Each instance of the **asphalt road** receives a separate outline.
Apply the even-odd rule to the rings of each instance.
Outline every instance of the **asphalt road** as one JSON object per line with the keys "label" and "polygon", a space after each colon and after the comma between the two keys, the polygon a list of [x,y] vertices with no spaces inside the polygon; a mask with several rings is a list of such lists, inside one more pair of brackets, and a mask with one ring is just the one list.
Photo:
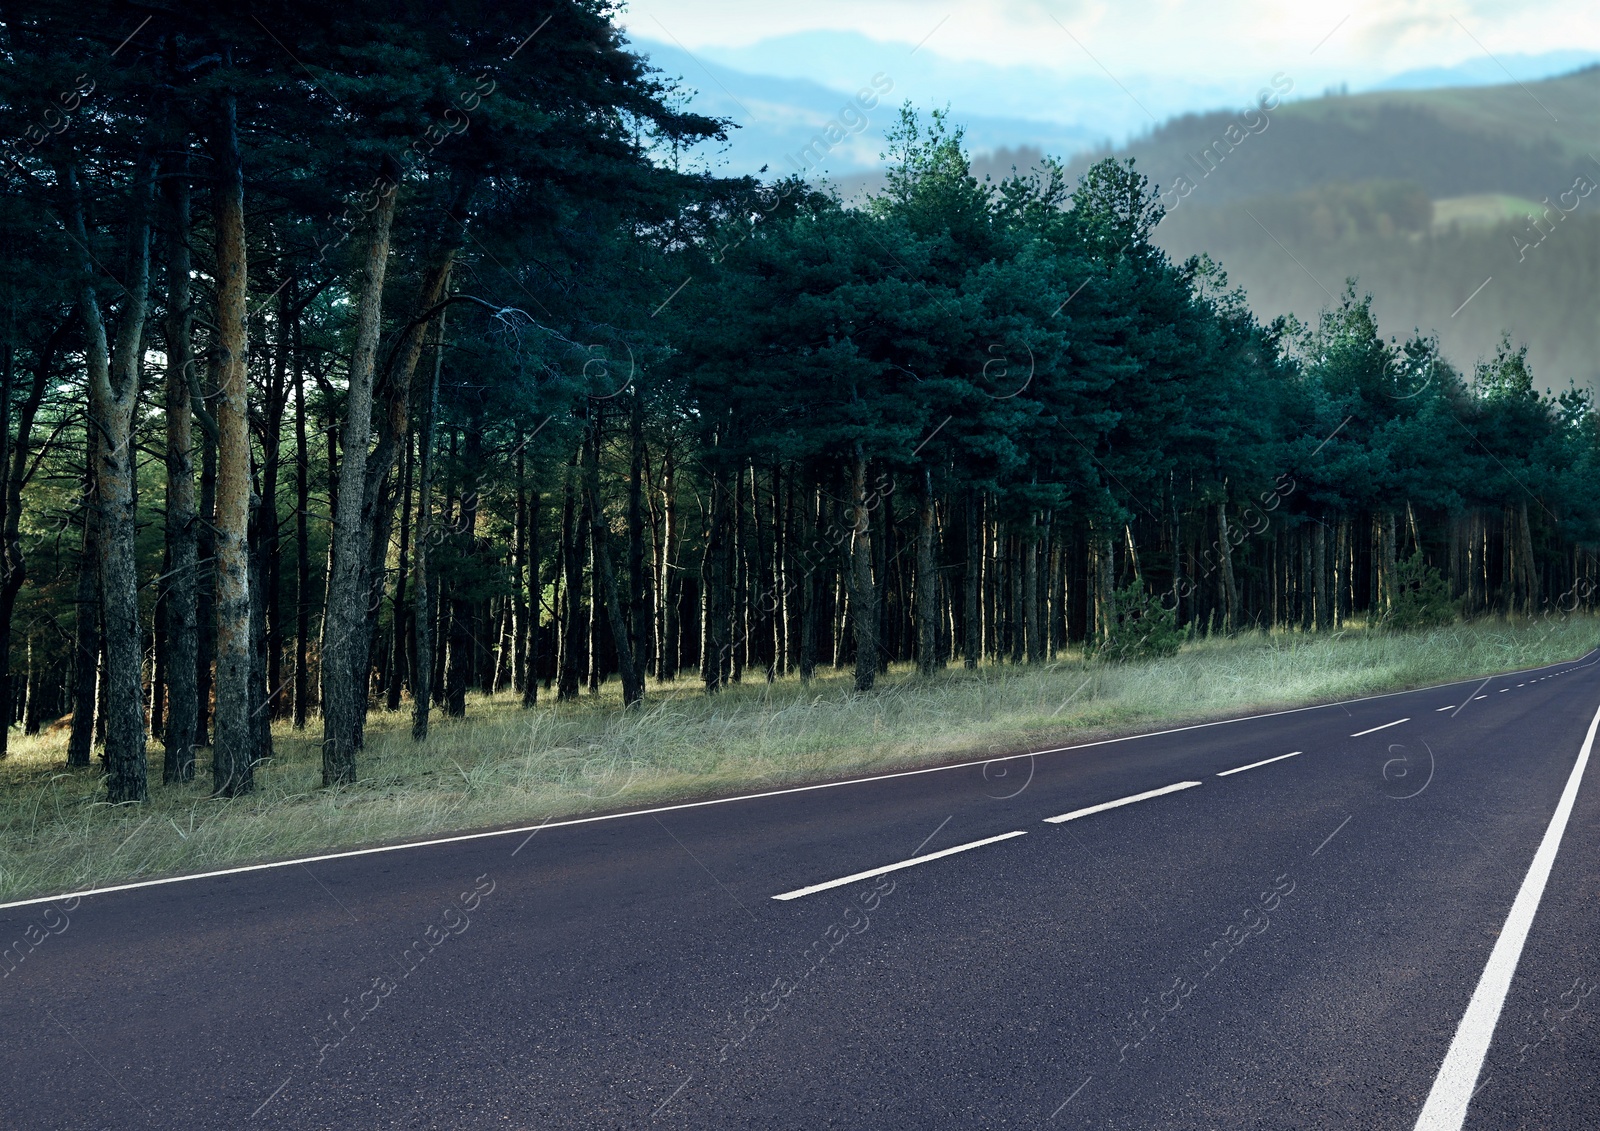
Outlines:
{"label": "asphalt road", "polygon": [[1600,654],[1538,671],[1015,758],[433,844],[0,909],[0,940],[17,940],[0,964],[0,1128],[1189,1128],[1462,1127],[1489,1128],[1600,1128],[1600,771],[1576,772],[1600,714]]}

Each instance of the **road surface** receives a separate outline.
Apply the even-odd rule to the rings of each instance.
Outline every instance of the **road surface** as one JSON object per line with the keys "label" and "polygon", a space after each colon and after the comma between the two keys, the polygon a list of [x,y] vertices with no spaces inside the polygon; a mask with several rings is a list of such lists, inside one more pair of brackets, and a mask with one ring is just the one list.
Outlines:
{"label": "road surface", "polygon": [[1600,793],[1588,756],[1600,710],[1600,654],[1535,671],[1012,758],[571,822],[0,908],[0,1012],[8,1039],[0,1072],[0,1128],[157,1128],[1573,1128],[1600,1124]]}

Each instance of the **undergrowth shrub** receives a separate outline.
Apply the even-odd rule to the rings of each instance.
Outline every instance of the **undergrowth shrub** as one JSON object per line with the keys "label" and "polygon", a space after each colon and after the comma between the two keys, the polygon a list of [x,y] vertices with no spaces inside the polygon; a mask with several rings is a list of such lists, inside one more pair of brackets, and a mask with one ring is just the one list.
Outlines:
{"label": "undergrowth shrub", "polygon": [[1176,655],[1187,636],[1187,631],[1177,627],[1177,609],[1164,606],[1157,598],[1145,591],[1140,583],[1135,582],[1113,593],[1114,623],[1106,637],[1093,647],[1093,656],[1105,662],[1118,663]]}
{"label": "undergrowth shrub", "polygon": [[1421,551],[1416,551],[1411,558],[1398,562],[1395,569],[1396,591],[1392,607],[1383,619],[1384,626],[1391,629],[1404,630],[1435,628],[1454,623],[1459,611],[1458,602],[1451,597],[1449,584],[1436,569],[1426,564]]}

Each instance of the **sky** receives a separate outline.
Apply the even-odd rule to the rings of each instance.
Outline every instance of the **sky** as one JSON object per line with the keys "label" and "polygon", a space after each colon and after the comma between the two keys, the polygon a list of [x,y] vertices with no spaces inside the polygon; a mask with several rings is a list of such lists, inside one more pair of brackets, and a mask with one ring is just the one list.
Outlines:
{"label": "sky", "polygon": [[[1302,76],[1302,85],[1367,85],[1394,73],[1500,55],[1535,54],[1569,48],[1600,49],[1600,5],[1564,0],[1336,0],[1331,3],[1286,3],[1263,0],[1177,0],[1109,3],[1096,0],[931,0],[783,0],[631,0],[620,21],[635,36],[676,43],[685,49],[745,47],[775,37],[822,30],[853,31],[878,39],[926,48],[948,58],[1108,76],[1155,74],[1194,80],[1248,81],[1283,70]],[[788,71],[796,77],[804,75],[806,60],[797,57]]]}

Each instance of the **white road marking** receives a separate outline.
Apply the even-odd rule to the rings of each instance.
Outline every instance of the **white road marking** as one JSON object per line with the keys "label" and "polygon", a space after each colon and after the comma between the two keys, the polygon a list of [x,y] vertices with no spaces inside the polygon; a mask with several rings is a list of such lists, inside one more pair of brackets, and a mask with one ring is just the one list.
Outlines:
{"label": "white road marking", "polygon": [[1478,695],[1473,698],[1476,700],[1480,700],[1486,698],[1486,695]]}
{"label": "white road marking", "polygon": [[1298,755],[1303,751],[1295,751],[1286,754],[1263,760],[1258,762],[1217,773],[1218,777],[1226,776],[1262,766]]}
{"label": "white road marking", "polygon": [[1043,819],[1048,823],[1061,823],[1185,789],[1203,785],[1198,781],[1185,781],[1157,789],[1077,810],[1065,814]]}
{"label": "white road marking", "polygon": [[774,900],[787,901],[903,869],[973,849],[1028,834],[1023,829],[938,851],[807,887],[772,896]]}
{"label": "white road marking", "polygon": [[1502,688],[1504,689],[1500,689],[1500,693],[1505,693],[1512,689],[1509,688]]}
{"label": "white road marking", "polygon": [[[1456,680],[1436,685],[1345,700],[1200,723],[1061,747],[883,774],[675,804],[509,828],[479,831],[431,839],[368,847],[159,878],[0,903],[0,911],[86,897],[326,861],[498,837],[530,834],[543,828],[559,828],[833,788],[980,766],[992,763],[1073,751],[1220,726],[1408,695],[1460,685],[1471,680]],[[1579,666],[1586,668],[1600,663],[1600,655]]]}
{"label": "white road marking", "polygon": [[1437,709],[1436,713],[1445,711],[1452,710],[1452,705],[1447,705]]}
{"label": "white road marking", "polygon": [[1411,720],[1409,718],[1404,718],[1359,732],[1355,733],[1350,737],[1359,737],[1379,731]]}
{"label": "white road marking", "polygon": [[1458,1131],[1463,1126],[1476,1083],[1526,941],[1550,875],[1600,726],[1600,709],[1597,709],[1563,792],[1449,1048],[1416,1125],[1417,1131]]}
{"label": "white road marking", "polygon": [[1452,718],[1471,701],[1494,677],[1491,675],[1478,684],[1469,695],[1468,700],[1464,700],[1456,709],[1452,714]]}

